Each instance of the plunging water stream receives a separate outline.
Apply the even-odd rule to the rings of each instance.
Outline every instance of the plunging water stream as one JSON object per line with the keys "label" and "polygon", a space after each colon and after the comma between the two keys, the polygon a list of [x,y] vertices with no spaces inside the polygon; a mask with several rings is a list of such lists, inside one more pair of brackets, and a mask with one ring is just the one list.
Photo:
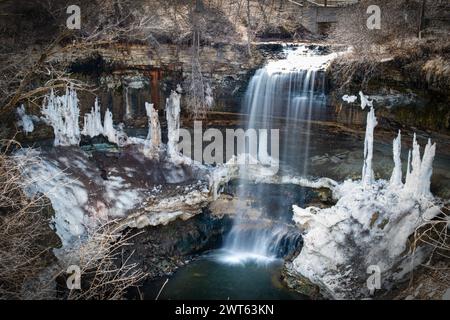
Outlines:
{"label": "plunging water stream", "polygon": [[[243,106],[243,113],[248,115],[247,128],[281,129],[288,133],[301,131],[303,135],[299,138],[297,145],[281,145],[282,154],[280,156],[282,161],[291,157],[302,159],[303,167],[295,174],[306,176],[308,168],[308,153],[310,141],[310,120],[324,117],[326,104],[324,67],[333,55],[321,55],[303,46],[285,49],[286,59],[269,62],[266,66],[258,70],[251,80],[246,94]],[[254,261],[267,263],[288,254],[298,245],[300,238],[298,233],[289,228],[290,214],[279,217],[275,217],[269,212],[262,213],[260,217],[247,217],[243,212],[242,208],[238,208],[234,224],[231,231],[225,239],[223,254],[220,260],[229,263],[244,263],[248,261]],[[248,195],[249,183],[242,178],[238,190],[238,197],[245,200]],[[253,196],[260,199],[265,196],[263,188]],[[278,118],[283,120],[283,128],[279,128],[281,123],[273,120]],[[281,207],[283,199],[279,199],[274,206]],[[290,140],[286,139],[279,144],[286,144]],[[286,213],[291,210],[286,207]]]}

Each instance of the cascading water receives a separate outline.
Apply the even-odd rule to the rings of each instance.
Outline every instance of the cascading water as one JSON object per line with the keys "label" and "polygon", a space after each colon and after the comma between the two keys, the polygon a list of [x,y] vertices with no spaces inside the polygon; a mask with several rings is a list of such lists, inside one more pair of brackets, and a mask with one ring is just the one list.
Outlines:
{"label": "cascading water", "polygon": [[[284,51],[286,58],[270,62],[264,67],[258,70],[251,80],[244,99],[243,113],[248,115],[247,128],[280,129],[280,163],[289,166],[290,163],[295,163],[297,170],[296,174],[307,176],[308,158],[310,146],[310,125],[312,119],[322,119],[326,117],[325,75],[324,70],[328,62],[333,58],[334,54],[322,54],[314,49],[309,49],[303,45],[296,47],[286,47]],[[299,234],[289,226],[290,216],[273,217],[273,213],[267,211],[257,218],[249,218],[243,212],[242,208],[236,208],[237,214],[232,229],[225,239],[222,261],[229,263],[242,263],[247,261],[268,262],[291,253],[297,248],[301,240]],[[247,199],[250,185],[242,179],[237,192],[240,199]],[[283,134],[287,136],[299,133],[296,143],[292,145],[292,139],[283,138]],[[260,199],[264,197],[264,188],[260,188],[253,196]],[[280,197],[275,205],[286,210],[290,207],[282,204],[284,200]]]}

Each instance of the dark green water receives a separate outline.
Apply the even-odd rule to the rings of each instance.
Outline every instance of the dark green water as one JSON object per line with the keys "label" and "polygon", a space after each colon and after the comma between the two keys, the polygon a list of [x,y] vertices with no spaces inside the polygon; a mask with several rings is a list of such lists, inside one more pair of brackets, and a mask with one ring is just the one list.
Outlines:
{"label": "dark green water", "polygon": [[[305,299],[306,298],[286,288],[280,279],[283,260],[258,261],[252,260],[248,261],[249,262],[232,264],[223,262],[222,257],[227,254],[220,250],[216,250],[206,254],[198,259],[177,270],[164,287],[159,297],[159,300],[170,300],[193,299],[229,300],[241,299],[276,300],[280,299],[287,300]],[[155,299],[166,278],[164,278],[144,286],[144,295],[146,299]]]}

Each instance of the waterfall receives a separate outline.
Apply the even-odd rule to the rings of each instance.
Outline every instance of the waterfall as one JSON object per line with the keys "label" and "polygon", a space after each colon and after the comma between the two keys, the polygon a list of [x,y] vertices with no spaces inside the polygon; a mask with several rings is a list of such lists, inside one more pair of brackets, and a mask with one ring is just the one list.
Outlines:
{"label": "waterfall", "polygon": [[[251,128],[278,129],[285,135],[290,135],[300,132],[299,137],[295,136],[295,145],[287,139],[280,139],[280,161],[289,162],[289,159],[295,159],[296,164],[301,163],[296,174],[307,176],[310,142],[311,119],[323,119],[326,115],[325,75],[324,70],[328,62],[333,58],[334,54],[323,55],[302,45],[294,48],[284,48],[285,59],[271,61],[264,67],[256,71],[250,82],[244,99],[243,112],[248,117],[246,123],[247,129]],[[296,250],[301,240],[299,234],[291,229],[286,223],[278,219],[274,220],[270,217],[249,218],[242,214],[243,208],[236,208],[237,214],[232,229],[225,240],[224,247],[225,254],[220,260],[231,263],[241,263],[249,260],[256,261],[268,261],[286,256]],[[238,189],[238,196],[242,199],[247,199],[249,184],[242,179]],[[265,196],[263,189],[254,196],[261,198]],[[283,198],[276,205],[282,206]],[[267,219],[272,222],[267,224]]]}

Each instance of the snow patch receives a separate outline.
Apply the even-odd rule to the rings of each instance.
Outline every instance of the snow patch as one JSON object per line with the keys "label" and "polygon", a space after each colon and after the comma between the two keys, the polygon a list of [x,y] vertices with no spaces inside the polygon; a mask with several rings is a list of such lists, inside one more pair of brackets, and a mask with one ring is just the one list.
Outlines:
{"label": "snow patch", "polygon": [[357,100],[357,96],[352,95],[350,96],[346,94],[347,95],[342,96],[342,100],[348,103],[353,103]]}

